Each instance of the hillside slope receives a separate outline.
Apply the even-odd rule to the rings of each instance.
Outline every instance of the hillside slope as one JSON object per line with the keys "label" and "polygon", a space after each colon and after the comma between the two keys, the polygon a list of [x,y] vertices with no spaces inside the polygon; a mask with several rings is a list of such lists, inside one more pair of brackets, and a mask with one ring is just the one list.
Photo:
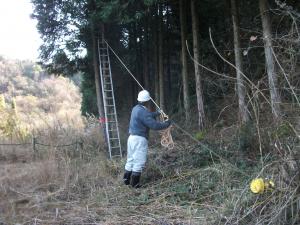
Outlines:
{"label": "hillside slope", "polygon": [[8,60],[2,57],[0,60],[0,95],[4,96],[6,108],[10,108],[13,101],[15,101],[20,122],[31,131],[35,130],[36,131],[55,126],[65,124],[66,121],[80,127],[82,125],[82,121],[80,109],[81,105],[81,94],[78,86],[76,86],[72,80],[59,76],[50,75],[43,71],[40,66],[32,62],[28,61]]}

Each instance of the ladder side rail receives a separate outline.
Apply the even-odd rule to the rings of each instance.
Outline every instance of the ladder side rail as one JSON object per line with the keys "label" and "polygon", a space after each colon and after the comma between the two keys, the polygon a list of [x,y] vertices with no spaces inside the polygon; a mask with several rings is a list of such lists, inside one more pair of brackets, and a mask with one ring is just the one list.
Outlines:
{"label": "ladder side rail", "polygon": [[119,125],[117,116],[115,100],[114,94],[114,90],[112,81],[112,77],[110,61],[109,53],[108,49],[108,45],[109,44],[105,43],[107,50],[108,63],[109,67],[110,79],[111,84],[113,101],[114,109],[116,124],[117,135],[119,144],[120,156],[121,158],[122,156],[122,152],[120,139],[119,130]]}
{"label": "ladder side rail", "polygon": [[[110,88],[112,97],[108,97],[105,93],[104,96],[105,100],[106,98],[106,102],[107,116],[106,114],[107,119],[108,131],[109,132],[111,123],[115,123],[116,128],[117,126],[116,114],[116,110],[115,103],[113,93],[113,85],[111,77],[111,71],[110,64],[108,56],[108,49],[107,47],[103,47],[101,57],[102,55],[103,70],[101,71],[105,71],[104,70],[109,73],[107,74],[103,74],[103,77],[105,88]],[[118,139],[118,146],[120,146],[120,142],[118,133],[115,135],[119,138],[112,138],[116,136],[112,133],[110,133],[109,138],[110,150],[110,154],[112,158],[113,156],[113,148],[115,148],[115,144],[114,140]],[[109,114],[113,114],[113,118],[110,118],[110,120],[108,120]],[[108,110],[111,106],[112,108],[112,112]],[[108,79],[107,83],[104,79]],[[112,103],[109,102],[112,100]]]}
{"label": "ladder side rail", "polygon": [[108,130],[109,130],[107,119],[107,103],[105,97],[105,88],[103,76],[102,65],[101,55],[99,43],[99,38],[98,41],[98,51],[99,65],[100,75],[102,91],[102,95],[104,107],[105,119],[104,119],[106,131],[106,137],[109,150],[109,154],[111,160],[112,157],[111,152],[111,148],[109,132]]}

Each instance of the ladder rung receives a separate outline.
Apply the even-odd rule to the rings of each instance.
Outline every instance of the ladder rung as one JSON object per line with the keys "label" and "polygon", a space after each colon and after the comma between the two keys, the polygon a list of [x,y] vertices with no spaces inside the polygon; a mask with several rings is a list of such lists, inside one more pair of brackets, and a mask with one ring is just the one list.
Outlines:
{"label": "ladder rung", "polygon": [[117,123],[117,121],[107,121],[107,123]]}
{"label": "ladder rung", "polygon": [[107,92],[112,92],[112,90],[110,89],[107,89],[103,91]]}
{"label": "ladder rung", "polygon": [[120,146],[116,146],[114,147],[110,147],[113,148],[120,148]]}
{"label": "ladder rung", "polygon": [[120,138],[108,138],[111,140],[118,140]]}

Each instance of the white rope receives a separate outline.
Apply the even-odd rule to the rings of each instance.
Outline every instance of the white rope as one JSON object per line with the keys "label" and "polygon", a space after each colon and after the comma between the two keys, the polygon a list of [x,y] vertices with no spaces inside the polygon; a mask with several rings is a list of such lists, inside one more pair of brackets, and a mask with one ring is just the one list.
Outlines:
{"label": "white rope", "polygon": [[[171,127],[168,128],[160,132],[161,134],[161,145],[169,149],[173,149],[174,148],[174,144],[171,133]],[[105,39],[104,41],[107,45],[109,48],[121,63],[125,68],[131,76],[143,90],[145,90],[144,88],[131,72],[125,64],[115,52]],[[161,120],[164,121],[170,118],[168,118],[168,117],[154,100],[150,97],[151,100],[160,111],[160,112],[162,116]]]}
{"label": "white rope", "polygon": [[[180,130],[186,135],[189,137],[205,149],[209,150],[212,159],[213,161],[212,153],[221,159],[222,159],[231,165],[233,169],[234,168],[238,170],[238,171],[246,175],[243,171],[236,167],[235,164],[232,163],[228,160],[224,158],[219,154],[198,140],[191,134],[189,132],[182,128],[177,124],[173,121],[172,124],[173,125]],[[123,62],[120,58],[111,47],[107,42],[105,39],[104,41],[108,46],[113,53],[121,63],[126,69],[132,77],[138,84],[143,90],[145,90],[143,87],[131,72]],[[169,130],[162,136],[161,143],[162,145],[170,148],[171,150],[174,146],[175,145],[171,143],[169,137],[165,137],[169,140],[166,143],[164,135],[170,135],[171,139],[172,143],[173,142],[172,137],[170,133],[170,130]],[[164,118],[168,118],[168,117],[160,108],[156,102],[151,98],[151,100],[159,110],[161,110],[162,114]]]}
{"label": "white rope", "polygon": [[[142,89],[142,90],[146,90],[145,89],[135,77],[124,63],[120,58],[115,52],[112,48],[105,39],[104,41],[107,45],[109,48],[121,63],[125,68],[131,76],[137,83]],[[150,97],[151,100],[155,105],[162,113],[165,116],[163,117],[167,117],[167,116],[161,109],[157,103]]]}

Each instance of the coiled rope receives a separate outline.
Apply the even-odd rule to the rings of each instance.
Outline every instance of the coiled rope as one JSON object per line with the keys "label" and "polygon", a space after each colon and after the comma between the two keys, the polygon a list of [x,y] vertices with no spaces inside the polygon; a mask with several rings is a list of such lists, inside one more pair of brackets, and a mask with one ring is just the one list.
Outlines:
{"label": "coiled rope", "polygon": [[[171,149],[173,149],[175,145],[171,134],[172,125],[169,126],[169,127],[165,129],[160,131],[161,137],[161,145],[166,148],[170,150]],[[161,114],[160,119],[160,120],[164,122],[169,119],[167,115],[165,115]]]}
{"label": "coiled rope", "polygon": [[171,132],[172,125],[167,128],[161,131],[160,130],[161,138],[161,144],[162,146],[167,148],[169,149],[173,149],[175,145],[172,137]]}
{"label": "coiled rope", "polygon": [[[173,149],[175,145],[171,134],[172,125],[167,128],[167,129],[160,131],[161,137],[161,145],[169,149]],[[108,43],[105,39],[104,41],[112,52],[124,67],[131,76],[142,89],[142,90],[146,90],[145,89],[131,72],[125,64],[116,53]],[[154,100],[150,97],[151,100],[157,108],[158,109],[160,110],[161,114],[161,121],[165,121],[168,120],[168,117]]]}

